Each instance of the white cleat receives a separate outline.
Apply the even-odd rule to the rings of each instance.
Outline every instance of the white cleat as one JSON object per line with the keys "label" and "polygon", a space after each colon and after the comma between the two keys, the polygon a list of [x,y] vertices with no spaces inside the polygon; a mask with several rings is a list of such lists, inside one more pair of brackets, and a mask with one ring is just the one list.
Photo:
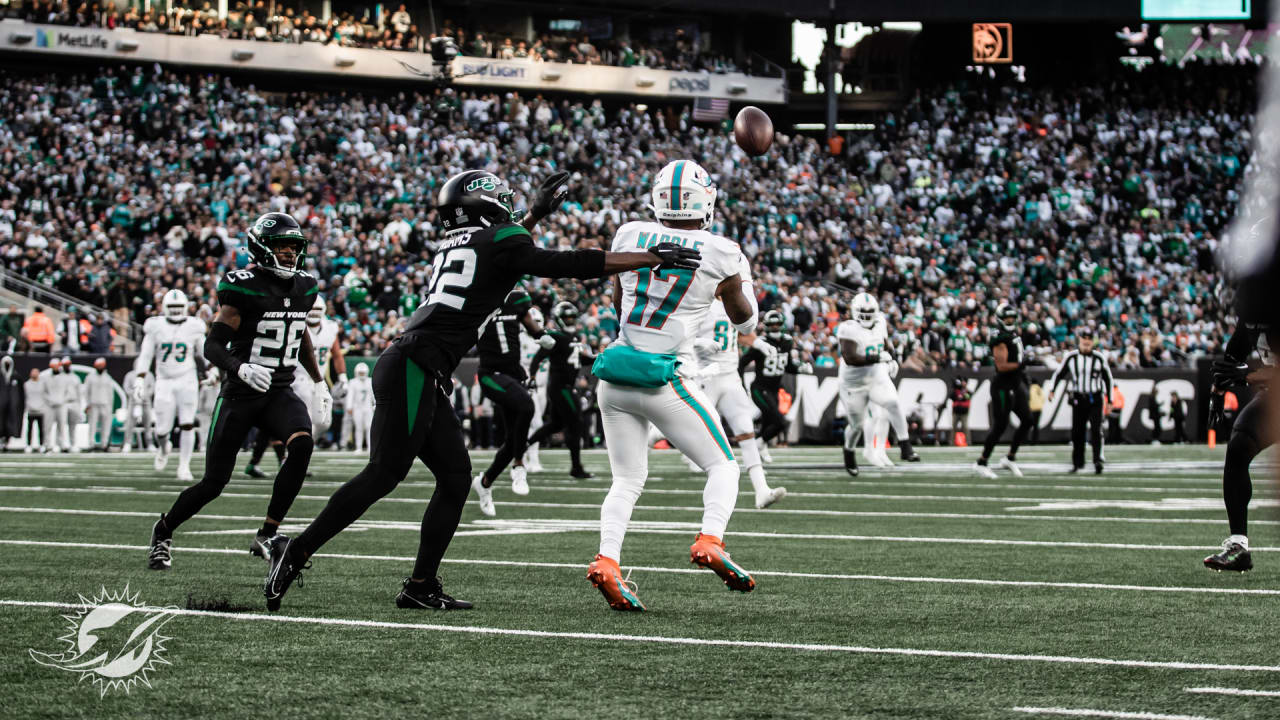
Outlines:
{"label": "white cleat", "polygon": [[764,509],[772,505],[785,497],[787,493],[785,487],[779,487],[771,489],[764,493],[756,493],[755,504],[756,509]]}
{"label": "white cleat", "polygon": [[472,489],[476,492],[479,502],[481,513],[488,517],[496,517],[496,511],[492,496],[492,488],[486,488],[482,485],[483,473],[475,477],[471,483]]}
{"label": "white cleat", "polygon": [[525,468],[520,466],[515,466],[511,468],[511,489],[514,494],[522,496],[527,496],[531,492],[527,481],[527,472]]}
{"label": "white cleat", "polygon": [[772,463],[773,459],[771,455],[767,446],[762,443],[759,448],[761,458],[764,463]]}
{"label": "white cleat", "polygon": [[177,480],[184,482],[193,482],[194,478],[193,474],[189,467],[185,466],[180,466],[177,470]]}
{"label": "white cleat", "polygon": [[876,453],[875,462],[876,466],[884,468],[891,468],[896,466],[889,458],[886,451],[880,450]]}
{"label": "white cleat", "polygon": [[997,475],[989,466],[980,464],[976,462],[973,467],[976,474],[985,479],[996,479]]}
{"label": "white cleat", "polygon": [[132,451],[132,447],[128,442],[122,446],[121,454],[128,454]]}
{"label": "white cleat", "polygon": [[1011,460],[1007,457],[1001,459],[1000,463],[998,465],[1001,469],[1005,469],[1011,472],[1014,476],[1019,478],[1023,477],[1023,474],[1015,461]]}
{"label": "white cleat", "polygon": [[167,464],[168,458],[167,453],[163,453],[157,452],[155,455],[153,464],[155,471],[159,472],[164,470]]}

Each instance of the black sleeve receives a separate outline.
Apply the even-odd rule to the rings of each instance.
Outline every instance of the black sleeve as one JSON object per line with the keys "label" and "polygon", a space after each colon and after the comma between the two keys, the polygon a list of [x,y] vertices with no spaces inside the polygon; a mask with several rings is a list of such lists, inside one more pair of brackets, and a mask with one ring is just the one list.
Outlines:
{"label": "black sleeve", "polygon": [[517,274],[551,278],[594,279],[603,276],[605,252],[600,250],[553,251],[536,247],[527,232],[522,235],[512,234],[501,241],[503,245],[495,257],[498,264],[509,271]]}
{"label": "black sleeve", "polygon": [[1114,386],[1113,377],[1107,361],[1104,356],[1100,361],[1107,390],[1107,397],[1110,398]]}
{"label": "black sleeve", "polygon": [[204,344],[204,355],[209,362],[231,377],[237,376],[238,370],[242,363],[230,353],[227,346],[232,341],[235,331],[231,326],[225,323],[214,321]]}
{"label": "black sleeve", "polygon": [[544,348],[540,347],[532,359],[528,371],[528,375],[531,379],[536,376],[538,368],[544,360],[546,360],[549,355],[549,351]]}
{"label": "black sleeve", "polygon": [[1244,321],[1239,321],[1234,332],[1226,344],[1225,351],[1226,359],[1236,363],[1245,363],[1256,345],[1256,334]]}
{"label": "black sleeve", "polygon": [[761,354],[758,349],[753,348],[742,354],[739,364],[739,373],[740,375],[744,374],[747,367],[753,362],[757,361]]}

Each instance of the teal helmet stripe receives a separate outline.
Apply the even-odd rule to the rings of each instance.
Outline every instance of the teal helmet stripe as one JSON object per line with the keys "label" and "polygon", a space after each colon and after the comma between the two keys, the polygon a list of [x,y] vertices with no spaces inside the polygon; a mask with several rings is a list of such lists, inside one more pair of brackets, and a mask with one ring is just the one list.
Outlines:
{"label": "teal helmet stripe", "polygon": [[681,196],[679,188],[685,161],[681,161],[677,163],[673,173],[671,196],[671,210],[681,210]]}

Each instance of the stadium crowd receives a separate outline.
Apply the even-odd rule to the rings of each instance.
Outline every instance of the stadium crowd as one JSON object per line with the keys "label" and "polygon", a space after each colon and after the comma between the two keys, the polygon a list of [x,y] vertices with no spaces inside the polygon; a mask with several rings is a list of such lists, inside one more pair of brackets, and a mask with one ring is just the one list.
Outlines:
{"label": "stadium crowd", "polygon": [[[225,38],[277,42],[334,44],[342,46],[418,52],[429,51],[432,37],[452,37],[459,52],[463,56],[619,66],[640,66],[682,71],[737,72],[741,69],[728,57],[713,53],[679,27],[663,33],[664,41],[642,44],[623,39],[593,40],[588,34],[566,30],[545,32],[531,38],[479,30],[468,32],[447,18],[437,31],[424,32],[403,3],[395,10],[372,16],[369,11],[333,13],[328,19],[318,17],[301,5],[296,8],[261,0],[233,2],[224,16],[220,15],[215,2],[178,0],[163,11],[139,8],[135,3],[122,8],[110,0],[74,2],[67,0],[26,0],[19,9],[10,12],[29,22],[96,28],[129,28],[142,32],[182,35],[216,35]],[[755,61],[754,57],[741,71],[752,72]]]}
{"label": "stadium crowd", "polygon": [[[1233,210],[1248,160],[1253,68],[1193,66],[1120,75],[1108,84],[1062,88],[970,82],[919,93],[902,109],[879,116],[873,130],[824,144],[804,135],[779,135],[768,156],[751,160],[733,144],[727,125],[694,125],[686,108],[657,109],[489,92],[267,93],[228,77],[123,68],[88,77],[7,75],[0,96],[7,117],[0,129],[0,249],[7,269],[138,322],[153,313],[165,288],[181,287],[208,318],[217,277],[245,260],[238,243],[247,224],[266,209],[292,212],[311,232],[311,261],[349,354],[375,355],[399,332],[425,286],[437,240],[433,192],[447,176],[466,168],[492,169],[528,199],[538,180],[557,168],[573,172],[571,201],[536,230],[537,241],[551,247],[603,247],[626,219],[645,217],[648,188],[656,171],[677,155],[703,162],[721,188],[714,229],[738,240],[753,262],[762,310],[782,309],[807,361],[835,364],[834,328],[853,292],[864,287],[880,298],[906,369],[980,365],[995,303],[1013,297],[1023,310],[1025,342],[1040,357],[1063,349],[1080,323],[1098,327],[1102,347],[1120,368],[1185,364],[1188,357],[1220,349],[1227,330],[1213,252]],[[544,310],[560,298],[578,302],[583,330],[598,345],[618,330],[607,283],[555,284],[535,279],[527,285]]]}

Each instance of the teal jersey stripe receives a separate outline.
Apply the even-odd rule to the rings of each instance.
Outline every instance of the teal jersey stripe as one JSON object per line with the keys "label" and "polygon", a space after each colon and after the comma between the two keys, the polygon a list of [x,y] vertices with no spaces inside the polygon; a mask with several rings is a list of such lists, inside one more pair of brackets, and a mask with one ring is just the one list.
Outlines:
{"label": "teal jersey stripe", "polygon": [[727,440],[721,432],[717,424],[707,412],[688,391],[684,386],[681,380],[677,378],[671,384],[679,397],[697,413],[702,422],[728,460],[733,461],[732,451]]}
{"label": "teal jersey stripe", "polygon": [[677,164],[673,174],[671,196],[672,210],[681,210],[681,198],[679,188],[685,161],[681,161]]}

